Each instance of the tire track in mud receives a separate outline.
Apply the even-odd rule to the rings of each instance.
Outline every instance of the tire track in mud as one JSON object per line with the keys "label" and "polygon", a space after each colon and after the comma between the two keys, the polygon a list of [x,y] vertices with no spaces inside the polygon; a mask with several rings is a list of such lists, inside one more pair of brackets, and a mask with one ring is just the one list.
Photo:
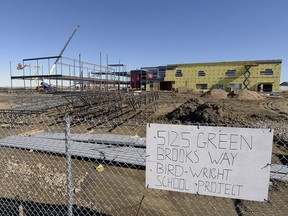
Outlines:
{"label": "tire track in mud", "polygon": [[283,100],[285,99],[281,100],[274,100],[264,101],[259,104],[261,108],[271,111],[275,113],[284,115],[288,116],[288,101],[287,99]]}

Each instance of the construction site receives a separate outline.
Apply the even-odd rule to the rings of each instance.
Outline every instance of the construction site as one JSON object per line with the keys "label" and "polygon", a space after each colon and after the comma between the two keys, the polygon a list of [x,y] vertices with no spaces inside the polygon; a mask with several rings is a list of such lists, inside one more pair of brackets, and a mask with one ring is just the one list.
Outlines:
{"label": "construction site", "polygon": [[[218,79],[205,83],[201,80],[194,83],[182,80],[184,74],[192,73],[187,65],[169,65],[161,70],[166,72],[166,77],[161,80],[157,70],[148,79],[149,68],[127,73],[124,63],[109,64],[107,59],[106,65],[89,63],[82,60],[80,54],[77,60],[63,57],[64,51],[79,27],[77,26],[58,56],[27,58],[17,65],[17,74],[11,73],[11,88],[1,88],[0,103],[0,148],[1,154],[0,165],[1,169],[0,186],[0,215],[221,215],[286,215],[288,211],[288,134],[287,130],[288,114],[288,92],[276,92],[282,61],[258,61],[257,65],[247,62],[233,72],[226,68],[222,69],[229,76],[223,78],[219,85]],[[182,125],[237,127],[246,128],[270,128],[274,130],[271,162],[269,190],[269,200],[264,202],[208,196],[152,189],[145,187],[146,148],[147,126],[152,123]],[[215,69],[212,65],[196,65],[196,67],[208,67],[203,70],[195,69],[197,76],[208,76],[215,70],[217,74],[222,65]],[[261,79],[252,75],[267,70]],[[12,85],[16,80],[22,83],[22,87]],[[231,73],[237,75],[233,83]],[[249,70],[260,66],[259,71]],[[271,66],[275,74],[270,71]]]}

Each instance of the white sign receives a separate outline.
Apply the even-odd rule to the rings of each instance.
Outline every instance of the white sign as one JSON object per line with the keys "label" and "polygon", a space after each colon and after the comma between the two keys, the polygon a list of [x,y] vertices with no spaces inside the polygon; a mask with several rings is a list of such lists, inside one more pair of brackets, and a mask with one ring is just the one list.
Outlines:
{"label": "white sign", "polygon": [[258,201],[263,201],[268,200],[268,192],[270,171],[273,136],[273,130],[267,129],[236,128],[224,127],[190,126],[184,125],[147,124],[146,169],[146,187],[165,190],[190,193],[223,197],[238,199],[244,199]]}

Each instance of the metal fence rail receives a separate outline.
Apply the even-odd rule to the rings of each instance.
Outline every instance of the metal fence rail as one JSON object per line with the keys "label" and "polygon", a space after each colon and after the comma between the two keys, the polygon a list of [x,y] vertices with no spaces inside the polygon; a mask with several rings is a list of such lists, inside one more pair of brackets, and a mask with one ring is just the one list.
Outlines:
{"label": "metal fence rail", "polygon": [[0,163],[0,215],[137,215],[248,215],[287,215],[288,209],[288,153],[287,131],[281,131],[281,136],[275,134],[273,143],[272,164],[270,174],[269,199],[267,202],[258,202],[175,192],[146,188],[145,183],[146,148],[146,123],[126,120],[114,122],[107,119],[80,119],[76,116],[51,117],[45,114],[35,115],[27,114],[27,119],[23,112],[20,117],[13,121],[8,122],[3,120],[0,129],[0,150],[1,154]]}

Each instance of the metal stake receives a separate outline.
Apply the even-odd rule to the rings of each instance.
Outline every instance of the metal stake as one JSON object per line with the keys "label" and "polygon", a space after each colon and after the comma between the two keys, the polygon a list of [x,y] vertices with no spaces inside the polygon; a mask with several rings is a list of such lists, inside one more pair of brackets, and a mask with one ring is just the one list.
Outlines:
{"label": "metal stake", "polygon": [[70,118],[68,114],[66,113],[64,118],[65,124],[65,145],[66,163],[66,175],[67,193],[67,214],[68,216],[72,216],[73,215],[72,210],[73,205],[72,194],[72,182],[71,163],[71,155],[69,150],[70,148]]}

